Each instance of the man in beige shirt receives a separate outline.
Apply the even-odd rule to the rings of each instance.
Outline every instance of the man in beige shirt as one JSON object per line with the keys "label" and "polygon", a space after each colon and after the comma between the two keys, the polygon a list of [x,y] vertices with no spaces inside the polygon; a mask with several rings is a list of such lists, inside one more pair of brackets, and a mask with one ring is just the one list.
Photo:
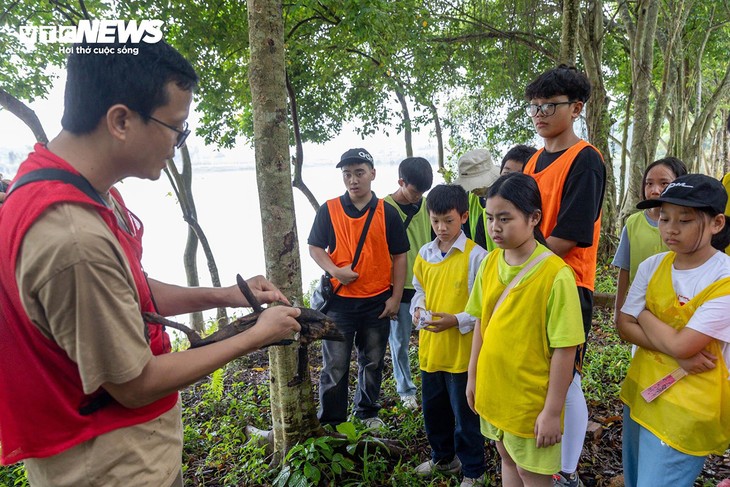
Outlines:
{"label": "man in beige shirt", "polygon": [[[300,329],[295,308],[280,305],[265,310],[254,327],[237,336],[200,348],[170,354],[167,333],[143,322],[141,311],[154,310],[163,315],[174,315],[223,306],[238,307],[250,305],[235,285],[223,288],[184,288],[146,278],[140,266],[142,224],[125,207],[112,185],[128,176],[156,180],[176,147],[180,148],[189,132],[186,121],[197,77],[191,65],[173,48],[163,42],[133,44],[135,54],[91,54],[98,45],[89,44],[69,56],[63,129],[46,147],[39,143],[18,170],[18,178],[34,170],[51,168],[79,175],[91,187],[85,194],[65,183],[40,181],[20,187],[8,196],[0,212],[0,262],[0,438],[4,465],[24,459],[31,485],[52,486],[181,485],[182,430],[177,392],[239,356],[290,336]],[[260,275],[247,280],[254,294],[262,302],[287,301],[279,290]],[[111,396],[110,402],[88,407],[102,396]],[[115,49],[124,44],[103,45]]]}

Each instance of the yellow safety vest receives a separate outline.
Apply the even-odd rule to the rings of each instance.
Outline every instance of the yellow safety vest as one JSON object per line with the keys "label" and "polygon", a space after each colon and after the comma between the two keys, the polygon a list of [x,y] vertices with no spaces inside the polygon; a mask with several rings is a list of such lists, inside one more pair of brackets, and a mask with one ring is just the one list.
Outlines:
{"label": "yellow safety vest", "polygon": [[[632,419],[646,428],[671,447],[686,454],[700,456],[711,454],[723,454],[730,443],[730,386],[727,369],[718,340],[713,339],[706,349],[717,357],[716,368],[703,373],[688,375],[672,386],[648,404],[639,393],[679,367],[675,358],[660,352],[647,350],[639,347],[631,363],[620,393],[621,400],[629,406]],[[671,269],[676,254],[670,251],[660,264],[649,282],[646,297],[646,307],[655,316],[676,329],[683,328],[698,308],[707,301],[730,294],[730,277],[711,284],[682,306],[678,301],[672,284]]]}
{"label": "yellow safety vest", "polygon": [[[439,263],[429,263],[419,255],[414,266],[414,273],[425,292],[426,307],[428,311],[456,314],[464,311],[469,297],[469,256],[476,243],[467,238],[464,252],[454,252]],[[432,372],[464,373],[468,369],[473,333],[462,334],[457,325],[456,326],[439,333],[423,330],[419,331],[419,358],[421,371]]]}
{"label": "yellow safety vest", "polygon": [[[534,426],[538,415],[543,409],[548,388],[551,353],[548,344],[546,314],[549,296],[558,271],[568,266],[563,260],[553,255],[542,261],[522,279],[509,293],[498,309],[492,314],[496,301],[509,283],[502,283],[498,278],[498,264],[503,255],[503,249],[496,249],[487,256],[487,261],[482,272],[483,312],[481,319],[481,330],[483,341],[477,364],[477,381],[475,395],[475,408],[481,417],[498,428],[523,438],[534,438]],[[532,259],[543,252],[534,252]]]}

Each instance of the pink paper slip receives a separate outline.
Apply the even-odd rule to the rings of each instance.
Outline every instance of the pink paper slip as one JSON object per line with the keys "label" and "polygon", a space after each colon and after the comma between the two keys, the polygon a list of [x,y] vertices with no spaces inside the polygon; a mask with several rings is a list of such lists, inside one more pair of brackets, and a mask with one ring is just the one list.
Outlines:
{"label": "pink paper slip", "polygon": [[676,369],[669,374],[658,381],[641,392],[641,396],[645,399],[646,402],[651,402],[655,399],[670,387],[687,375],[688,375],[686,371],[680,367]]}

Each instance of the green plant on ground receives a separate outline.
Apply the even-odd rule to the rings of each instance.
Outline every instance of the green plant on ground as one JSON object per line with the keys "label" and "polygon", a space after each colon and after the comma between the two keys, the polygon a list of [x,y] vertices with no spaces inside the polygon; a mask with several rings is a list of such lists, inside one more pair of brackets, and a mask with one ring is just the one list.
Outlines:
{"label": "green plant on ground", "polygon": [[0,466],[0,485],[10,487],[25,487],[29,486],[25,468],[23,463],[17,463],[17,464],[6,466]]}
{"label": "green plant on ground", "polygon": [[595,293],[601,293],[616,294],[616,288],[617,270],[608,262],[598,262],[595,283]]}
{"label": "green plant on ground", "polygon": [[307,439],[304,443],[296,445],[290,449],[286,456],[285,465],[273,482],[274,487],[318,485],[322,482],[329,483],[333,478],[353,469],[354,462],[339,452],[335,451],[335,447],[340,446],[345,440],[328,436]]}

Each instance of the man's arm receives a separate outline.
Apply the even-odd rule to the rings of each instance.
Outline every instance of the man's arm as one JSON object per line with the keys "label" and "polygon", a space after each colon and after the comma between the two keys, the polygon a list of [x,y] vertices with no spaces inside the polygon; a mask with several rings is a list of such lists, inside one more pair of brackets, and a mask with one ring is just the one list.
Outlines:
{"label": "man's arm", "polygon": [[383,311],[378,318],[382,318],[394,316],[398,314],[404,286],[406,274],[407,260],[407,253],[402,253],[400,254],[392,255],[392,265],[393,289],[391,297],[386,300],[385,306]]}
{"label": "man's arm", "polygon": [[286,306],[276,306],[263,311],[256,324],[248,330],[225,340],[199,348],[154,356],[147,362],[139,376],[127,382],[119,384],[107,382],[102,385],[119,403],[128,408],[137,408],[147,405],[191,384],[221,367],[232,360],[267,345],[289,337],[301,329],[296,319],[300,313],[299,309]]}
{"label": "man's arm", "polygon": [[[147,278],[160,314],[167,316],[177,315],[220,307],[249,307],[250,305],[237,285],[225,287],[186,287],[169,284],[151,278]],[[261,304],[271,303],[277,301],[289,304],[287,298],[271,283],[260,275],[246,280],[251,290]]]}
{"label": "man's arm", "polygon": [[359,276],[358,272],[353,271],[350,264],[342,267],[337,267],[331,259],[328,253],[323,248],[309,244],[309,252],[314,261],[326,272],[340,281],[343,285],[347,285],[355,281]]}
{"label": "man's arm", "polygon": [[557,255],[562,258],[566,256],[569,251],[576,247],[577,242],[573,240],[568,240],[553,236],[549,236],[546,240],[550,249]]}

